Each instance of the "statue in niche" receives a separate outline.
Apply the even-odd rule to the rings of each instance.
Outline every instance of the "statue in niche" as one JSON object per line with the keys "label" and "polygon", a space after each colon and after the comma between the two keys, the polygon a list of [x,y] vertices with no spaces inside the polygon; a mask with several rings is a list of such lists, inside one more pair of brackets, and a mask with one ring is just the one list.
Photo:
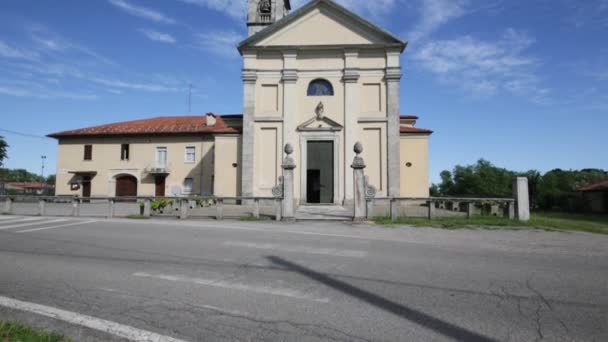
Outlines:
{"label": "statue in niche", "polygon": [[261,13],[270,13],[271,11],[271,4],[270,0],[262,0],[260,3],[259,8]]}
{"label": "statue in niche", "polygon": [[316,108],[315,111],[317,119],[318,120],[322,120],[324,117],[324,105],[321,101]]}

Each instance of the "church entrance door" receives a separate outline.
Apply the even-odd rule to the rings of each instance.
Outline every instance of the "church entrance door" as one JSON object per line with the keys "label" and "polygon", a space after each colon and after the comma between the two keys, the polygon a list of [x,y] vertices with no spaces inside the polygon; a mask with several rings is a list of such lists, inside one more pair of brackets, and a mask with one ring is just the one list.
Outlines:
{"label": "church entrance door", "polygon": [[334,141],[307,141],[307,162],[306,179],[307,203],[312,204],[331,204],[334,200]]}

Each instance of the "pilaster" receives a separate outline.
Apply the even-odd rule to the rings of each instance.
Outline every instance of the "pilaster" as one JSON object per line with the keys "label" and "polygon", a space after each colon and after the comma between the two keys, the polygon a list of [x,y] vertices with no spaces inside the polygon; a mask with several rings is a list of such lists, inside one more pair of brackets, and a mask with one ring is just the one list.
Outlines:
{"label": "pilaster", "polygon": [[[298,110],[298,98],[297,83],[298,79],[297,64],[297,51],[287,51],[283,53],[284,64],[282,72],[283,94],[283,145],[290,144],[292,147],[297,145],[296,131],[298,123],[296,121]],[[297,160],[299,153],[295,153],[293,157]]]}
{"label": "pilaster", "polygon": [[253,188],[254,172],[254,146],[255,128],[254,124],[255,106],[255,90],[257,79],[257,72],[253,69],[243,69],[242,76],[244,90],[243,91],[243,122],[242,145],[242,162],[241,172],[242,196],[251,198],[254,194]]}
{"label": "pilaster", "polygon": [[387,158],[388,176],[388,196],[393,197],[399,197],[400,195],[400,107],[400,82],[402,75],[400,66],[389,66],[386,70],[385,76],[387,92],[387,150],[388,154]]}
{"label": "pilaster", "polygon": [[[345,89],[344,106],[344,138],[345,140],[344,145],[345,161],[351,160],[356,156],[352,148],[357,140],[357,122],[359,114],[358,110],[360,101],[359,100],[360,94],[358,82],[360,77],[357,61],[358,57],[358,50],[346,50],[344,54],[345,66],[343,80]],[[344,189],[344,200],[345,204],[351,203],[354,199],[354,190],[352,186],[353,182],[353,173],[345,172]]]}

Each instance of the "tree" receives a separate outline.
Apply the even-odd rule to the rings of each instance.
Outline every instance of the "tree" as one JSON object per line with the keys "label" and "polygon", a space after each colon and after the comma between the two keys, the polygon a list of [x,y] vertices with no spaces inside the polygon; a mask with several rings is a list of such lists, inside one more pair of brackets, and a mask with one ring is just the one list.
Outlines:
{"label": "tree", "polygon": [[48,185],[53,186],[56,184],[56,175],[52,174],[47,177],[46,182]]}
{"label": "tree", "polygon": [[0,168],[3,167],[4,160],[7,159],[7,150],[9,146],[6,142],[4,137],[0,136]]}
{"label": "tree", "polygon": [[512,192],[512,181],[516,174],[512,171],[497,167],[488,161],[482,159],[473,165],[463,166],[457,165],[452,172],[446,170],[441,173],[441,177],[442,181],[439,186],[439,190],[442,195],[455,196],[466,196],[503,197],[510,196]]}

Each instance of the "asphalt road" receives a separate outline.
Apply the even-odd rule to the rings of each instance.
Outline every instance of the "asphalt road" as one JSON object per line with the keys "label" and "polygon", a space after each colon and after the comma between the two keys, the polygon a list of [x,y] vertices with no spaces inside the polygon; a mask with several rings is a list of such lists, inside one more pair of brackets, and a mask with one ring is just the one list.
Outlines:
{"label": "asphalt road", "polygon": [[300,223],[287,225],[270,222],[161,221],[99,220],[46,218],[37,220],[2,216],[0,220],[0,320],[18,319],[41,327],[51,327],[83,341],[124,340],[118,332],[133,329],[150,341],[287,341],[608,341],[608,237],[597,235],[535,231],[444,230],[412,228],[389,229],[333,223]]}

